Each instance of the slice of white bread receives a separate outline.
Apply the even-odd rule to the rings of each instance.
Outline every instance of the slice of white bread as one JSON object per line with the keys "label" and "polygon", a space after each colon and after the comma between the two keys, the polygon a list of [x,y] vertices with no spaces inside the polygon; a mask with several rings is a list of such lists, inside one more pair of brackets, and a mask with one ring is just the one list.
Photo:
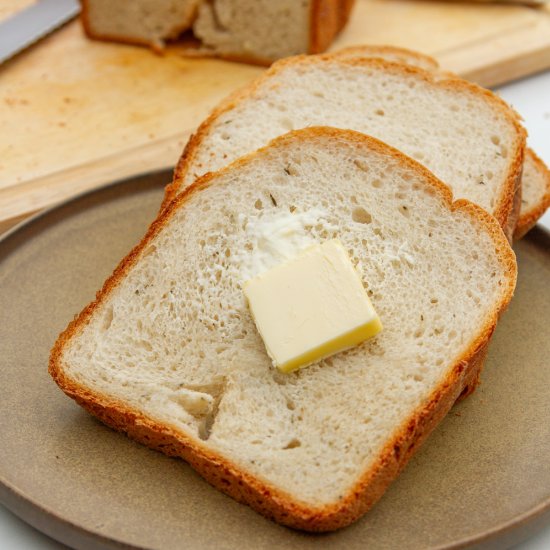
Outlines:
{"label": "slice of white bread", "polygon": [[[514,240],[518,240],[527,233],[550,206],[550,171],[541,159],[531,149],[527,148],[525,154],[520,192],[519,213],[513,235]],[[433,58],[424,54],[410,50],[391,46],[375,46],[360,46],[345,48],[332,53],[333,56],[345,58],[379,58],[407,64],[440,74],[451,74],[441,70],[437,61]]]}
{"label": "slice of white bread", "polygon": [[514,234],[514,240],[518,240],[534,227],[538,221],[550,206],[550,170],[541,159],[537,156],[533,150],[527,148],[523,167],[521,204],[519,216]]}
{"label": "slice of white bread", "polygon": [[[463,200],[452,203],[450,190],[422,166],[384,143],[356,132],[312,127],[291,133],[220,171],[205,176],[176,198],[152,225],[141,243],[122,261],[97,296],[63,332],[52,349],[49,371],[59,386],[85,408],[112,427],[153,448],[185,459],[214,486],[284,525],[312,531],[332,530],[351,523],[372,506],[477,373],[499,316],[512,297],[517,269],[513,252],[495,219],[477,206]],[[385,329],[373,339],[302,370],[285,375],[273,368],[241,292],[246,269],[259,247],[257,225],[290,215],[310,220],[303,225],[303,237],[314,243],[337,237],[348,250]]]}
{"label": "slice of white bread", "polygon": [[220,105],[192,136],[176,169],[173,182],[167,189],[165,204],[202,174],[219,169],[231,161],[266,144],[269,140],[290,130],[315,125],[323,125],[356,130],[378,138],[421,162],[452,189],[455,198],[466,198],[480,205],[495,216],[510,238],[516,219],[510,220],[516,191],[520,183],[525,141],[525,131],[518,122],[517,116],[505,103],[492,93],[458,78],[446,77],[406,65],[379,59],[344,59],[327,55],[310,57],[300,56],[279,61],[261,77]]}
{"label": "slice of white bread", "polygon": [[83,0],[83,21],[86,32],[92,38],[147,44],[155,48],[162,48],[166,40],[177,38],[183,31],[190,30],[201,42],[202,47],[194,52],[267,65],[278,58],[301,53],[318,53],[324,51],[347,22],[354,0],[228,0],[103,0]]}

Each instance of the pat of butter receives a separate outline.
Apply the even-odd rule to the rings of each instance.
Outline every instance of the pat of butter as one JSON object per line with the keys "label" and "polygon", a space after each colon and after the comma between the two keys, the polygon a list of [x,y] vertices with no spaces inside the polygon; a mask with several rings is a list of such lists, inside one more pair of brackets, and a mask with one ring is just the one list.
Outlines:
{"label": "pat of butter", "polygon": [[285,373],[308,365],[348,348],[352,347],[382,331],[382,325],[366,293],[361,280],[340,240],[334,239],[309,248],[293,259],[255,277],[244,284],[244,291],[257,327],[274,365]]}

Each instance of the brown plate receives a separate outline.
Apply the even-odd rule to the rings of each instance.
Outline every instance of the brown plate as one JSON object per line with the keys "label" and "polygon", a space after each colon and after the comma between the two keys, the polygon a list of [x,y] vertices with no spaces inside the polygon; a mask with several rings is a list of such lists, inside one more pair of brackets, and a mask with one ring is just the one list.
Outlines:
{"label": "brown plate", "polygon": [[171,176],[165,172],[126,181],[80,197],[38,217],[7,235],[0,243],[0,500],[10,509],[46,534],[77,548],[181,548],[252,549],[293,548],[397,549],[455,548],[470,545],[501,549],[518,542],[550,518],[550,236],[537,228],[515,247],[521,272],[515,298],[497,329],[478,391],[452,411],[373,510],[349,528],[328,535],[310,535],[279,527],[210,487],[183,462],[149,450],[108,429],[88,415],[58,389],[47,374],[48,353],[58,333],[91,298],[120,258],[137,242],[159,207],[163,185]]}

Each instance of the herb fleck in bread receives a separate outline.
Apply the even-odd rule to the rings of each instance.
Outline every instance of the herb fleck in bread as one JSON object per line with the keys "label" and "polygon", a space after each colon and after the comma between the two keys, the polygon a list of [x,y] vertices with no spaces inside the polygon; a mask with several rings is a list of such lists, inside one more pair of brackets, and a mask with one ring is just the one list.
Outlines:
{"label": "herb fleck in bread", "polygon": [[[450,190],[421,165],[377,140],[355,132],[312,127],[291,133],[220,171],[205,176],[177,197],[153,224],[140,244],[122,261],[92,303],[62,332],[51,353],[50,374],[66,393],[108,425],[153,448],[185,459],[215,487],[284,525],[312,531],[327,531],[349,524],[370,508],[477,373],[498,318],[511,298],[516,280],[515,257],[496,221],[480,208],[462,199],[452,204]],[[248,229],[283,212],[299,213],[315,211],[317,220],[306,226],[307,237],[318,242],[338,237],[350,254],[386,329],[380,335],[350,350],[286,376],[274,370],[243,298],[242,251],[254,254],[257,243]]]}
{"label": "herb fleck in bread", "polygon": [[200,53],[268,65],[275,59],[301,53],[318,53],[324,51],[347,22],[354,0],[238,0],[118,0],[114,2],[107,0],[83,0],[83,22],[88,35],[95,38],[147,44],[160,49],[166,40],[175,38],[189,28],[201,42]]}
{"label": "herb fleck in bread", "polygon": [[290,130],[313,125],[323,125],[356,130],[380,139],[421,162],[452,189],[455,198],[465,198],[478,204],[495,216],[503,228],[508,228],[514,197],[520,181],[526,133],[519,123],[516,114],[500,99],[490,92],[458,78],[441,76],[416,68],[379,59],[342,59],[327,55],[323,56],[292,58],[278,62],[254,83],[221,104],[201,126],[189,142],[176,170],[173,183],[167,189],[165,204],[202,174],[219,169],[231,161],[266,144],[269,140]]}

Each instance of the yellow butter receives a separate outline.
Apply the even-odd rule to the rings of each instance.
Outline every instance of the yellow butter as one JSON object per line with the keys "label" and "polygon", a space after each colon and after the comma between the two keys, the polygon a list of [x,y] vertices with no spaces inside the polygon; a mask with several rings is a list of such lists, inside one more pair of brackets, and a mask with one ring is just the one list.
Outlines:
{"label": "yellow butter", "polygon": [[285,373],[311,364],[345,349],[352,347],[382,331],[382,324],[367,295],[361,280],[340,240],[334,239],[308,248],[293,259],[255,277],[244,284],[244,292],[257,327],[274,365]]}

